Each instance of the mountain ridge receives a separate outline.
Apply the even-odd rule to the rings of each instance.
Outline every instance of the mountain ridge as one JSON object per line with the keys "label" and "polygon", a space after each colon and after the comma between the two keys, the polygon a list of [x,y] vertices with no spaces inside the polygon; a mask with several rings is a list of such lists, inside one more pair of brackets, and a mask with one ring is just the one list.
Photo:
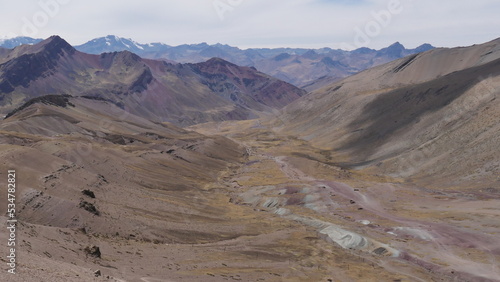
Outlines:
{"label": "mountain ridge", "polygon": [[[483,44],[456,48],[438,48],[404,58],[366,70],[337,82],[328,84],[283,108],[278,124],[283,132],[306,139],[317,147],[330,151],[342,166],[360,169],[367,168],[395,176],[424,176],[440,183],[440,175],[455,175],[455,184],[460,182],[472,184],[465,180],[472,166],[482,171],[481,156],[498,154],[492,147],[485,147],[482,152],[475,152],[472,145],[467,146],[456,143],[451,146],[443,146],[441,139],[451,135],[465,144],[485,144],[494,139],[496,127],[491,123],[498,116],[493,112],[498,103],[497,83],[500,76],[500,38]],[[438,157],[445,159],[464,158],[469,165],[458,164],[452,169]],[[489,136],[489,140],[475,140],[484,124],[489,124],[488,131],[480,133]],[[418,160],[403,166],[403,157]],[[470,133],[466,134],[457,125],[467,128]],[[444,157],[454,150],[457,155]],[[486,118],[483,113],[489,113],[490,117]]]}
{"label": "mountain ridge", "polygon": [[[228,72],[217,79],[220,89],[210,88],[211,79],[208,74],[196,73],[196,66],[188,64],[174,64],[163,61],[144,59],[129,51],[106,53],[95,55],[83,53],[75,49],[60,37],[54,36],[34,45],[23,45],[10,50],[0,57],[0,103],[2,111],[5,114],[29,99],[39,96],[54,94],[67,94],[77,96],[94,96],[110,100],[137,115],[159,121],[170,121],[179,125],[187,125],[214,120],[241,119],[258,116],[258,111],[269,111],[283,106],[287,103],[305,94],[305,91],[252,69],[237,66],[219,59],[200,64],[209,67],[213,64],[230,66],[233,72]],[[244,77],[256,85],[242,85],[239,81]],[[260,95],[265,95],[276,98],[268,101]],[[241,99],[230,99],[231,95],[242,97]],[[211,75],[222,75],[215,70]]]}
{"label": "mountain ridge", "polygon": [[[204,42],[197,44],[184,44],[176,46],[172,46],[162,43],[155,43],[141,44],[131,39],[123,38],[113,35],[93,39],[83,44],[74,47],[83,53],[96,54],[119,51],[129,51],[137,54],[145,58],[167,60],[171,62],[188,63],[197,63],[206,61],[213,57],[219,57],[225,60],[241,66],[252,66],[260,71],[300,87],[313,84],[315,80],[325,77],[336,79],[341,79],[365,69],[408,55],[433,49],[431,44],[423,44],[414,49],[407,49],[398,42],[379,50],[370,49],[365,47],[350,51],[329,48],[327,47],[315,49],[299,48],[254,48],[244,49],[219,43],[210,45]],[[291,60],[278,60],[274,59],[281,54],[287,54]],[[338,63],[337,65],[323,63],[325,59],[330,59]],[[12,46],[16,41],[5,41],[8,46]],[[275,64],[274,61],[282,63]]]}

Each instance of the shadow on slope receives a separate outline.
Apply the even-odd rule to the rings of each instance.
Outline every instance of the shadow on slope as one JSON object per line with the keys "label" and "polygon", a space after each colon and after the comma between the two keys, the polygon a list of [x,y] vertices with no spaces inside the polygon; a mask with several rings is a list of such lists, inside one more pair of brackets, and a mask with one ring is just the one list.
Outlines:
{"label": "shadow on slope", "polygon": [[[353,167],[370,164],[397,155],[400,151],[392,150],[376,158],[372,158],[381,146],[391,141],[397,141],[398,133],[403,132],[413,125],[418,124],[423,117],[431,113],[440,111],[464,94],[483,79],[493,75],[500,75],[500,60],[496,60],[485,65],[453,73],[431,81],[416,85],[408,86],[394,90],[378,96],[364,107],[362,115],[348,125],[353,135],[335,151],[350,151],[351,161],[341,165]],[[401,151],[409,149],[405,146]]]}

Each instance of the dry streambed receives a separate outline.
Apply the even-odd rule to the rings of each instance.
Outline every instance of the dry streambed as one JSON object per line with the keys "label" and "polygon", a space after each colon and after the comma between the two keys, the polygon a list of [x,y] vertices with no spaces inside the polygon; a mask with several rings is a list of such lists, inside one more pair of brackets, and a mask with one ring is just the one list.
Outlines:
{"label": "dry streambed", "polygon": [[[329,179],[323,179],[311,173],[307,173],[296,167],[297,159],[283,156],[276,156],[268,150],[260,152],[258,148],[247,149],[250,154],[250,161],[235,174],[230,181],[241,192],[237,194],[235,202],[277,215],[284,219],[293,221],[312,228],[316,231],[319,237],[336,246],[370,259],[391,272],[400,272],[412,279],[425,281],[429,274],[433,279],[444,278],[457,280],[496,281],[500,275],[497,262],[500,246],[500,240],[493,234],[483,234],[480,229],[456,227],[452,222],[432,218],[432,210],[422,217],[422,208],[414,205],[413,201],[423,204],[429,195],[397,183],[372,183],[352,181],[352,185]],[[438,197],[426,202],[433,202],[438,206],[445,205],[449,199]],[[396,261],[402,262],[407,265],[395,267]],[[473,253],[477,256],[468,256],[463,253]],[[451,217],[457,210],[448,212]],[[415,217],[410,216],[413,208]],[[370,192],[370,186],[376,187]]]}

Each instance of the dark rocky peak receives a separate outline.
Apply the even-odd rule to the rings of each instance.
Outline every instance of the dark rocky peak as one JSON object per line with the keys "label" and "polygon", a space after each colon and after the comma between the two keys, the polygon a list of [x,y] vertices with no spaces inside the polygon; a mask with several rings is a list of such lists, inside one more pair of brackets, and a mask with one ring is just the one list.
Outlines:
{"label": "dark rocky peak", "polygon": [[48,38],[35,45],[31,46],[28,50],[32,52],[29,53],[35,53],[44,52],[50,54],[61,54],[65,52],[69,54],[73,54],[76,50],[70,44],[60,37],[56,35]]}
{"label": "dark rocky peak", "polygon": [[225,60],[218,57],[214,57],[206,61],[206,63],[213,64],[225,64],[229,63],[230,64],[229,62]]}
{"label": "dark rocky peak", "polygon": [[396,42],[392,44],[385,49],[393,50],[396,50],[405,49],[405,48],[400,42]]}
{"label": "dark rocky peak", "polygon": [[118,52],[103,53],[100,55],[101,65],[105,68],[109,68],[112,64],[121,63],[122,63],[127,66],[131,66],[137,63],[142,61],[141,57],[129,51],[122,51]]}
{"label": "dark rocky peak", "polygon": [[17,47],[13,51],[16,55],[10,60],[0,66],[2,73],[0,77],[0,92],[9,93],[19,86],[28,87],[31,81],[35,81],[41,77],[46,77],[54,74],[55,70],[59,63],[61,57],[70,56],[77,51],[64,40],[58,36],[53,36],[33,46],[24,45]]}
{"label": "dark rocky peak", "polygon": [[226,66],[240,67],[236,65],[223,59],[216,57],[210,59],[205,62],[199,63],[196,65],[207,66]]}
{"label": "dark rocky peak", "polygon": [[397,42],[387,47],[382,49],[377,53],[379,53],[378,56],[386,56],[392,58],[397,58],[404,57],[404,53],[406,50],[404,46],[401,43]]}
{"label": "dark rocky peak", "polygon": [[117,53],[117,57],[122,59],[127,62],[138,62],[142,60],[142,58],[136,54],[129,51],[122,51]]}
{"label": "dark rocky peak", "polygon": [[309,50],[301,56],[304,58],[311,59],[317,59],[319,57],[318,53],[311,49],[312,50]]}
{"label": "dark rocky peak", "polygon": [[426,44],[428,43],[424,44],[423,44],[419,46],[413,50],[411,51],[415,51],[413,52],[417,53],[423,52],[436,48],[430,44]]}
{"label": "dark rocky peak", "polygon": [[238,72],[243,71],[245,68],[236,65],[218,57],[214,57],[205,62],[198,63],[194,64],[185,64],[190,67],[194,72],[204,76],[209,76],[213,75],[220,76],[232,76],[234,71],[238,69]]}

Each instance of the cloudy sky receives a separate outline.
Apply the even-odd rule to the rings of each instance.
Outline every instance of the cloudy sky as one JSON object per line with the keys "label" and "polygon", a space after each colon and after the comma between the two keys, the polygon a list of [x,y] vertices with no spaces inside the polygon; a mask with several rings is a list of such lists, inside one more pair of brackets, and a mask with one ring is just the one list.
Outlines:
{"label": "cloudy sky", "polygon": [[210,44],[221,43],[245,48],[256,47],[299,47],[312,48],[327,47],[349,49],[364,47],[379,49],[398,41],[410,48],[426,43],[444,47],[463,46],[481,43],[500,37],[500,1],[495,0],[288,0],[99,0],[78,1],[74,0],[27,0],[23,1],[3,1],[0,13],[0,38],[11,37],[18,35],[42,38],[55,34],[59,35],[75,46],[91,39],[112,34],[122,37],[131,38],[141,43],[160,42],[172,45],[206,42]]}

